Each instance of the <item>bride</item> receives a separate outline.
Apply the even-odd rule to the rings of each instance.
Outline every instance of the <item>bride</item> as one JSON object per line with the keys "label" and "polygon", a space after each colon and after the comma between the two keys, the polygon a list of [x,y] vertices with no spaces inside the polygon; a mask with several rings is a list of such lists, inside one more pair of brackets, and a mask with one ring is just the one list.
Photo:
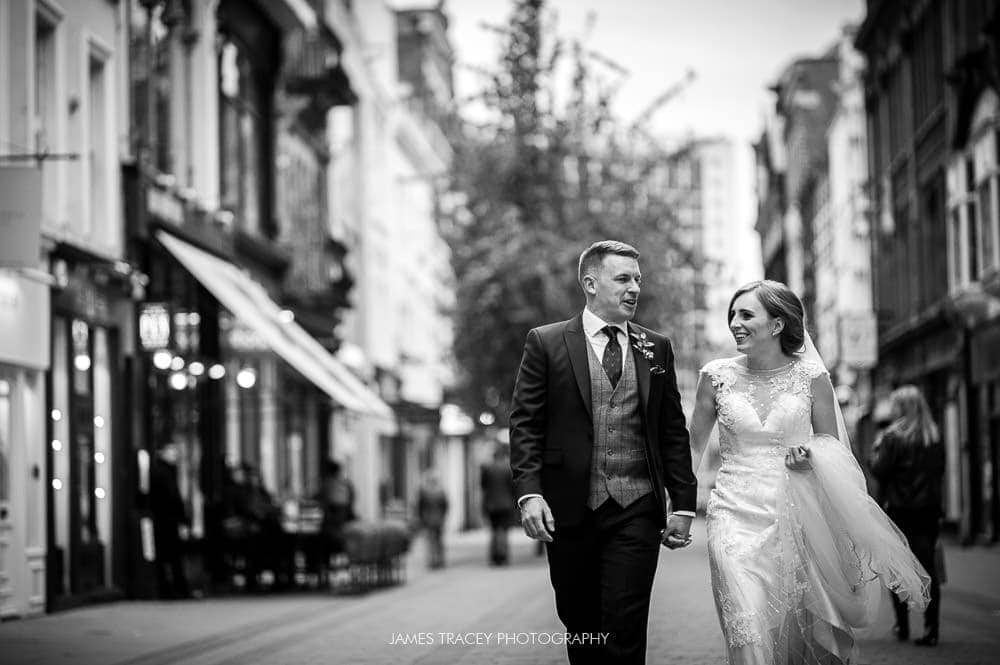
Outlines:
{"label": "bride", "polygon": [[740,288],[729,303],[729,325],[741,355],[708,363],[701,371],[691,429],[694,465],[697,469],[713,426],[719,421],[722,464],[708,504],[707,531],[713,592],[731,665],[827,665],[855,662],[856,648],[853,631],[874,621],[885,586],[916,607],[926,605],[929,579],[898,530],[867,494],[863,473],[852,454],[829,376],[804,328],[803,306],[797,296],[779,281],[757,281]]}

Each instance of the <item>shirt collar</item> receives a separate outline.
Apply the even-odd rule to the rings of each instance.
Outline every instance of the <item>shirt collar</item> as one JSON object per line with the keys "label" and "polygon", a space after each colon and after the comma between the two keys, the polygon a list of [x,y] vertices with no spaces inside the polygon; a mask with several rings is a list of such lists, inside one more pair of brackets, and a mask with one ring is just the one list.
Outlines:
{"label": "shirt collar", "polygon": [[607,323],[587,308],[585,308],[582,317],[582,321],[585,334],[589,337],[593,337],[601,333],[602,329],[609,325],[616,328],[627,337],[628,334],[626,324],[612,323]]}

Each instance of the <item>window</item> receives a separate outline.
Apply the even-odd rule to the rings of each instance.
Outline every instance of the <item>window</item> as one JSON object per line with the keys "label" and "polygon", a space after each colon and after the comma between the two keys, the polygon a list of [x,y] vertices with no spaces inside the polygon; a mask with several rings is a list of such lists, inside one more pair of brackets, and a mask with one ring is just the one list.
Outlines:
{"label": "window", "polygon": [[[56,53],[56,22],[49,17],[39,13],[36,17],[35,43],[34,100],[35,116],[34,121],[35,151],[40,154],[60,151],[56,126],[57,122]],[[58,162],[51,160],[45,160],[41,163],[42,173],[42,191],[46,193],[42,198],[43,219],[51,221],[58,218],[57,197],[52,194],[58,191]]]}
{"label": "window", "polygon": [[956,156],[951,165],[949,176],[949,211],[948,244],[950,288],[954,289],[979,280],[1000,268],[1000,228],[997,199],[1000,188],[1000,165],[997,158],[1000,153],[1000,99],[993,91],[984,92],[973,115],[969,142],[964,152]]}
{"label": "window", "polygon": [[975,281],[979,274],[978,227],[979,229],[976,202],[974,194],[976,181],[975,174],[975,165],[973,159],[967,158],[965,163],[964,178],[965,184],[966,202],[964,206],[966,210],[966,217],[964,230],[968,237],[967,262],[967,281]]}
{"label": "window", "polygon": [[132,149],[138,152],[145,148],[147,158],[162,173],[173,173],[171,96],[175,74],[171,56],[172,52],[173,32],[163,19],[164,6],[157,2],[151,10],[144,7],[150,3],[139,0],[132,0],[129,7],[130,25],[130,55]]}
{"label": "window", "polygon": [[903,68],[898,63],[889,76],[888,87],[887,91],[889,120],[888,124],[889,144],[889,162],[893,160],[903,148],[904,136],[904,118],[905,114],[904,109],[905,103],[903,93]]}
{"label": "window", "polygon": [[943,170],[939,170],[928,180],[921,183],[919,189],[921,193],[921,263],[920,274],[924,277],[920,305],[922,309],[930,306],[946,295],[949,281],[947,254],[940,251],[947,243],[949,221],[946,212],[945,202],[946,178]]}
{"label": "window", "polygon": [[109,182],[108,173],[109,164],[107,120],[108,116],[106,72],[105,59],[103,55],[92,51],[90,55],[88,79],[89,124],[90,128],[88,158],[88,170],[90,202],[90,229],[109,229],[108,215],[110,210],[108,186]]}
{"label": "window", "polygon": [[951,257],[950,266],[950,283],[954,286],[964,283],[963,278],[963,265],[960,247],[956,241],[962,237],[963,220],[960,208],[956,208],[951,211],[949,222],[949,256]]}
{"label": "window", "polygon": [[221,3],[219,11],[221,29],[218,49],[221,181],[220,188],[223,207],[233,212],[241,229],[248,233],[274,237],[277,231],[271,212],[273,184],[272,168],[274,152],[271,121],[276,62],[280,61],[276,34],[272,26],[247,3],[230,1]]}
{"label": "window", "polygon": [[932,3],[924,15],[920,25],[914,35],[913,61],[914,75],[914,104],[915,118],[917,126],[943,101],[944,87],[943,64],[943,49],[941,7],[939,3]]}

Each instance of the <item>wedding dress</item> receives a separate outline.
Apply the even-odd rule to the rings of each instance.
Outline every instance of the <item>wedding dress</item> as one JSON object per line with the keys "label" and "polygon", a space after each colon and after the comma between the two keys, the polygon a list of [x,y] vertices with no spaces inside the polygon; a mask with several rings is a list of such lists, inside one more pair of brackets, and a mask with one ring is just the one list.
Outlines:
{"label": "wedding dress", "polygon": [[[749,370],[743,357],[712,361],[702,369],[703,377],[714,385],[722,464],[708,502],[707,527],[713,593],[726,642],[730,665],[822,665],[855,662],[854,630],[869,624],[876,618],[884,585],[918,608],[926,602],[929,579],[907,546],[904,537],[867,494],[864,477],[848,445],[829,436],[811,435],[812,380],[827,373],[821,363],[801,358],[775,370]],[[812,470],[789,471],[783,463],[789,446],[808,445]]]}

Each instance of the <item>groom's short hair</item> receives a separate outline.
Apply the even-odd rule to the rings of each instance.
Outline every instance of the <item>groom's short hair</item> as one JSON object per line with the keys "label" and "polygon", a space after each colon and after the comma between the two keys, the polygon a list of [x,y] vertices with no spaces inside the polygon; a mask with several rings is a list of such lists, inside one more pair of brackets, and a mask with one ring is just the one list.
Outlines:
{"label": "groom's short hair", "polygon": [[617,255],[635,259],[639,259],[640,253],[633,247],[623,242],[611,240],[602,240],[594,243],[581,253],[578,265],[578,282],[583,287],[583,279],[586,274],[597,271],[602,262],[604,257],[608,255]]}

